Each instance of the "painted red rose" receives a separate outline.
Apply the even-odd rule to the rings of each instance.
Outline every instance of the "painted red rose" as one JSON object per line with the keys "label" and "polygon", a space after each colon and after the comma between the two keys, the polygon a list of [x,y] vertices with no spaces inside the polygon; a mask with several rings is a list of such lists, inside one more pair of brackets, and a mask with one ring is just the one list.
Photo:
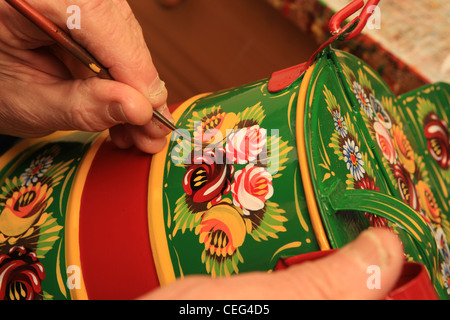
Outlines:
{"label": "painted red rose", "polygon": [[395,163],[394,168],[394,175],[397,182],[399,191],[404,202],[411,206],[415,211],[419,212],[421,208],[414,182],[412,180],[409,173],[404,166],[400,163]]}
{"label": "painted red rose", "polygon": [[[379,191],[379,189],[375,184],[374,179],[368,176],[364,176],[364,177],[357,181],[355,181],[355,188],[357,189],[361,189]],[[384,218],[368,212],[364,212],[364,216],[368,219],[371,226],[374,227],[387,228],[388,226],[388,220]]]}
{"label": "painted red rose", "polygon": [[193,202],[198,203],[206,203],[212,200],[212,204],[216,204],[221,200],[222,196],[228,194],[231,189],[231,181],[234,171],[234,167],[226,163],[225,151],[222,147],[217,149],[204,151],[202,155],[194,156],[192,162],[193,164],[188,167],[183,179],[183,188],[187,195],[191,197]]}
{"label": "painted red rose", "polygon": [[440,167],[447,170],[450,166],[450,139],[448,125],[444,120],[440,119],[436,114],[432,113],[427,118],[426,123],[424,127],[424,134],[427,140],[427,144],[430,154]]}
{"label": "painted red rose", "polygon": [[42,299],[41,281],[45,278],[45,272],[43,267],[37,258],[36,253],[27,249],[22,246],[17,246],[10,249],[8,253],[0,256],[0,300],[38,300]]}

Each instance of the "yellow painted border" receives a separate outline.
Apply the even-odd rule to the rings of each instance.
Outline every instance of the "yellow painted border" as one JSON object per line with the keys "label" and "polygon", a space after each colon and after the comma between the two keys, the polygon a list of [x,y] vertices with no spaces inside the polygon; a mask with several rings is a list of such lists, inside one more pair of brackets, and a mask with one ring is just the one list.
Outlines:
{"label": "yellow painted border", "polygon": [[38,138],[25,139],[19,142],[13,146],[0,157],[0,170],[1,170],[16,157],[28,149],[32,148],[32,151],[40,143],[44,143],[50,141],[54,141],[54,140],[68,135],[74,132],[72,131],[59,131],[44,137]]}
{"label": "yellow painted border", "polygon": [[89,149],[83,157],[75,175],[67,206],[65,226],[65,237],[66,267],[73,265],[79,267],[81,271],[79,277],[80,288],[70,289],[71,297],[74,300],[87,300],[88,297],[82,274],[82,269],[80,256],[79,237],[79,227],[80,215],[81,199],[86,179],[94,158],[99,148],[109,135],[107,131],[105,131],[93,142]]}
{"label": "yellow painted border", "polygon": [[318,243],[321,250],[329,250],[330,246],[326,232],[325,232],[315,196],[314,188],[312,184],[308,159],[306,151],[305,134],[305,120],[306,98],[312,75],[315,69],[315,64],[307,70],[301,85],[297,105],[296,126],[297,150],[301,175],[304,188],[305,196],[310,217],[312,226]]}
{"label": "yellow painted border", "polygon": [[[153,156],[149,174],[148,189],[148,224],[150,241],[155,265],[160,285],[163,286],[175,281],[176,279],[169,250],[165,228],[163,202],[163,193],[164,169],[168,152],[168,148],[171,140],[171,134],[167,136],[167,142],[165,148],[160,152]],[[200,98],[209,94],[205,93],[193,97],[184,102],[176,109],[172,115],[176,122],[193,103]]]}

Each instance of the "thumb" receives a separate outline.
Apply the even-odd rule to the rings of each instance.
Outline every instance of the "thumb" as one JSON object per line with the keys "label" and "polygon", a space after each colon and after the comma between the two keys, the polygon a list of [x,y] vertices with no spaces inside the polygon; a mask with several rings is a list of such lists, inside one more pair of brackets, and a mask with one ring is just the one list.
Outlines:
{"label": "thumb", "polygon": [[[400,275],[403,263],[403,251],[399,240],[391,232],[381,229],[374,229],[363,232],[356,240],[335,253],[319,260],[292,266],[287,269],[270,273],[256,272],[233,276],[227,278],[213,279],[203,276],[191,276],[155,291],[141,298],[144,299],[231,299],[235,300],[244,299],[297,299],[312,299],[316,300],[329,299],[380,299],[384,297],[391,291]],[[367,281],[370,276],[367,272],[369,266],[379,266],[380,284],[379,288],[371,289],[367,286]]]}
{"label": "thumb", "polygon": [[[278,276],[287,283],[292,282],[290,295],[294,296],[298,290],[300,298],[313,299],[382,299],[393,289],[400,275],[404,261],[402,246],[397,237],[387,230],[379,229],[374,229],[364,232],[353,242],[332,254],[319,260],[290,267]],[[378,282],[373,282],[375,276]]]}

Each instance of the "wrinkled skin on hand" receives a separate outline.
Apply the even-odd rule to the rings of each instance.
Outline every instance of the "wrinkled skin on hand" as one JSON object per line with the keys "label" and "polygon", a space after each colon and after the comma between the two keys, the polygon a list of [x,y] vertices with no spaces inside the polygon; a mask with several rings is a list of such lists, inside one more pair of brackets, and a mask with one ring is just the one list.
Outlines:
{"label": "wrinkled skin on hand", "polygon": [[89,70],[60,48],[45,34],[4,1],[0,2],[0,97],[0,133],[22,137],[38,137],[60,130],[78,130],[96,132],[110,129],[111,138],[118,147],[127,148],[135,145],[144,152],[153,153],[160,151],[166,143],[165,136],[170,132],[152,117],[155,108],[168,118],[172,119],[167,107],[167,91],[157,72],[142,34],[142,30],[126,0],[81,0],[76,3],[80,7],[81,29],[68,29],[66,23],[72,12],[67,13],[67,9],[74,1],[28,0],[30,4],[52,21],[65,30],[103,64],[117,81],[104,80],[89,74]]}

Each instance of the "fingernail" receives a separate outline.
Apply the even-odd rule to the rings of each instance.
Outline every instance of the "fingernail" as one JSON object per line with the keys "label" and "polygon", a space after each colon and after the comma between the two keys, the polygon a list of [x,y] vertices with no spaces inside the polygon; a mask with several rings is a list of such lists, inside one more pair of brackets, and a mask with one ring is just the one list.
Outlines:
{"label": "fingernail", "polygon": [[[173,123],[175,123],[175,121],[173,117],[168,108],[167,104],[164,104],[162,107],[155,109],[168,120]],[[154,124],[160,128],[161,128],[164,126],[160,123],[161,122],[154,117],[152,119]]]}
{"label": "fingernail", "polygon": [[108,111],[109,115],[115,122],[120,123],[128,122],[127,118],[124,113],[123,110],[123,108],[121,104],[117,102],[112,102],[108,107]]}
{"label": "fingernail", "polygon": [[157,109],[161,114],[162,114],[169,120],[173,123],[175,122],[175,121],[171,113],[170,112],[168,107],[167,104],[164,104],[162,107]]}
{"label": "fingernail", "polygon": [[162,94],[165,89],[165,82],[163,81],[158,77],[156,77],[153,81],[149,88],[149,93],[150,97],[154,97],[158,95]]}
{"label": "fingernail", "polygon": [[164,81],[160,80],[160,78],[156,77],[153,81],[151,85],[149,87],[149,97],[148,95],[151,104],[156,108],[163,105],[165,102],[166,104],[167,96],[167,90]]}

